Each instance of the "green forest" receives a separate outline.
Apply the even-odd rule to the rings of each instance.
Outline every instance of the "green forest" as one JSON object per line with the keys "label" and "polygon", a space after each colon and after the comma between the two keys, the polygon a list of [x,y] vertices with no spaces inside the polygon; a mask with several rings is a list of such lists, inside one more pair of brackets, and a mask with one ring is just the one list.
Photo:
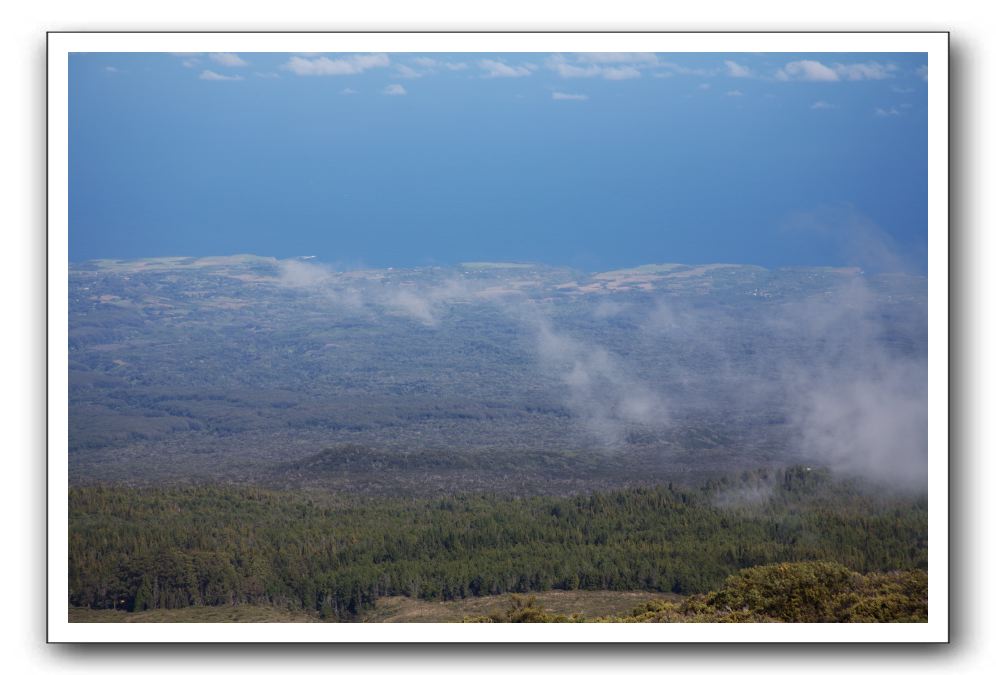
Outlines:
{"label": "green forest", "polygon": [[842,588],[864,588],[893,578],[874,574],[898,571],[921,574],[904,585],[925,591],[927,559],[927,499],[922,496],[882,493],[858,482],[837,478],[824,470],[799,466],[746,472],[693,487],[669,484],[571,496],[515,497],[492,493],[469,493],[440,497],[378,497],[322,491],[303,492],[214,484],[179,487],[136,488],[110,484],[70,488],[69,606],[134,611],[202,606],[254,605],[308,610],[325,620],[356,621],[382,597],[399,595],[434,600],[557,589],[666,591],[688,596],[723,592],[733,575],[774,563],[817,562],[835,564],[826,577]]}

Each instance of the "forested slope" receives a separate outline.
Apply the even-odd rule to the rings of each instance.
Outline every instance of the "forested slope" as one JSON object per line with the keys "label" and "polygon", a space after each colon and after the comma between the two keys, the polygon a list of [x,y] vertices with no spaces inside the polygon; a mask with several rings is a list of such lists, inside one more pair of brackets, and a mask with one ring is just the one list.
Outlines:
{"label": "forested slope", "polygon": [[783,470],[750,472],[695,488],[666,485],[570,497],[515,498],[492,494],[460,494],[438,499],[370,498],[318,492],[310,494],[216,485],[176,488],[136,489],[110,485],[70,490],[70,602],[71,606],[136,610],[207,605],[256,604],[309,609],[327,618],[352,619],[387,594],[437,599],[552,589],[637,589],[691,593],[712,592],[735,571],[771,562],[832,560],[859,572],[926,569],[926,498],[876,495],[857,483],[834,480],[827,472],[795,467]]}

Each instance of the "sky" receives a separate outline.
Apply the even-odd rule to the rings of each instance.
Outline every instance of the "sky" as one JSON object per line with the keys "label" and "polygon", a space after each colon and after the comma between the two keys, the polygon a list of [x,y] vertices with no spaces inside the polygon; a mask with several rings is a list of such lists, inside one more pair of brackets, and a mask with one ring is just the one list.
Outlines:
{"label": "sky", "polygon": [[280,54],[276,53],[78,53],[69,56],[69,260],[250,253],[281,258],[304,256],[349,267],[410,267],[486,260],[535,262],[594,271],[661,262],[754,264],[769,267],[828,265],[927,274],[927,67],[926,54],[860,53],[777,54],[519,53]]}

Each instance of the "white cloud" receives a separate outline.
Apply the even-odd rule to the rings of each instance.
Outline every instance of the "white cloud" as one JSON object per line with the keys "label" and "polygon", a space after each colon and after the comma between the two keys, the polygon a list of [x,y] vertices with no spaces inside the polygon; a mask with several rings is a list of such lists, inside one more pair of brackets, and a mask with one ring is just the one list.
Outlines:
{"label": "white cloud", "polygon": [[448,305],[455,301],[466,301],[472,297],[472,288],[459,279],[452,278],[430,286],[410,286],[385,288],[375,294],[368,301],[372,304],[378,304],[396,313],[418,321],[429,328],[437,326]]}
{"label": "white cloud", "polygon": [[623,63],[632,64],[655,65],[659,62],[655,53],[639,52],[589,52],[587,53],[579,53],[575,56],[579,62],[595,64],[618,64]]}
{"label": "white cloud", "polygon": [[[785,226],[785,231],[811,238],[811,244],[832,250],[847,264],[856,266],[873,273],[911,273],[911,265],[904,257],[896,240],[888,231],[849,205],[835,207],[824,207],[811,212],[793,214]],[[888,116],[899,113],[882,110]]]}
{"label": "white cloud", "polygon": [[702,91],[707,91],[711,89],[711,84],[707,83],[700,83],[697,88]]}
{"label": "white cloud", "polygon": [[[656,78],[665,78],[677,75],[705,77],[712,77],[721,73],[719,69],[690,67],[667,61],[661,61],[655,53],[595,53],[580,53],[567,56],[563,54],[555,54],[549,57],[545,63],[546,67],[564,78],[588,78],[599,77],[610,80],[623,80],[641,77],[644,71],[648,71]],[[737,73],[733,76],[748,77],[753,75],[749,69],[729,60],[726,67],[728,74]]]}
{"label": "white cloud", "polygon": [[820,100],[813,103],[810,107],[813,110],[833,109],[838,107],[837,105],[821,100]]}
{"label": "white cloud", "polygon": [[401,64],[395,65],[396,76],[407,79],[415,79],[423,77],[426,73],[415,69],[407,65]]}
{"label": "white cloud", "polygon": [[621,80],[637,78],[641,76],[640,71],[632,65],[612,66],[606,66],[595,63],[588,63],[582,66],[572,64],[562,55],[557,54],[550,57],[547,61],[547,67],[555,72],[563,78],[581,78],[600,77],[610,80]]}
{"label": "white cloud", "polygon": [[565,403],[582,423],[607,446],[612,447],[624,444],[626,431],[633,428],[663,428],[668,424],[669,410],[661,396],[632,373],[624,361],[600,346],[585,343],[555,329],[549,318],[534,314],[531,319],[536,331],[537,356],[541,369],[557,376],[564,386]]}
{"label": "white cloud", "polygon": [[733,97],[740,97],[744,95],[742,91],[738,90],[731,90],[726,92],[726,96]]}
{"label": "white cloud", "polygon": [[579,94],[567,93],[556,91],[551,96],[553,100],[567,100],[578,101],[587,100],[588,96],[584,94]]}
{"label": "white cloud", "polygon": [[875,115],[879,117],[888,117],[897,116],[902,113],[895,107],[891,107],[887,108],[876,107],[875,110]]}
{"label": "white cloud", "polygon": [[117,73],[121,72],[119,69],[113,66],[105,66],[104,70],[109,73]]}
{"label": "white cloud", "polygon": [[894,93],[903,94],[910,94],[915,92],[915,89],[912,87],[903,87],[898,85],[891,88]]}
{"label": "white cloud", "polygon": [[302,76],[331,76],[359,74],[369,69],[390,66],[390,58],[385,54],[362,54],[333,59],[324,56],[310,59],[296,56],[280,67]]}
{"label": "white cloud", "polygon": [[880,64],[876,62],[870,62],[866,63],[846,64],[835,64],[834,69],[842,79],[855,81],[862,80],[879,80],[891,78],[896,67],[890,64],[886,65]]}
{"label": "white cloud", "polygon": [[719,72],[713,69],[701,68],[693,68],[684,66],[671,62],[658,62],[660,67],[679,75],[710,77],[717,75]]}
{"label": "white cloud", "polygon": [[416,57],[411,60],[412,63],[419,67],[433,71],[443,70],[456,71],[467,70],[468,64],[461,62],[453,62],[425,57]]}
{"label": "white cloud", "polygon": [[842,281],[827,295],[810,297],[782,306],[779,332],[813,348],[803,361],[786,360],[779,368],[788,404],[785,411],[788,424],[798,436],[797,447],[831,465],[837,471],[866,476],[896,484],[921,485],[925,475],[927,451],[927,383],[926,356],[887,347],[890,322],[894,327],[895,315],[885,320],[884,298],[872,291],[861,276]]}
{"label": "white cloud", "polygon": [[329,269],[321,265],[292,259],[278,261],[279,282],[285,286],[304,288],[324,284],[333,279],[333,275]]}
{"label": "white cloud", "polygon": [[209,56],[214,62],[226,67],[244,67],[250,64],[234,53],[211,53]]}
{"label": "white cloud", "polygon": [[242,76],[238,75],[229,76],[220,74],[210,70],[205,70],[200,74],[199,79],[213,81],[236,81],[245,79]]}
{"label": "white cloud", "polygon": [[486,59],[478,62],[479,67],[485,71],[484,77],[492,78],[505,77],[521,77],[531,75],[531,69],[525,65],[510,65],[500,61]]}
{"label": "white cloud", "polygon": [[357,91],[351,88],[346,88],[340,91],[341,96],[342,95],[353,95],[358,93]]}
{"label": "white cloud", "polygon": [[919,77],[925,81],[928,81],[928,66],[924,65],[917,68],[916,73]]}
{"label": "white cloud", "polygon": [[170,55],[177,58],[182,59],[181,64],[183,67],[192,68],[196,66],[200,63],[202,54],[197,52],[170,52]]}
{"label": "white cloud", "polygon": [[583,67],[567,63],[562,57],[552,57],[548,62],[549,68],[565,78],[584,77],[590,77],[599,75],[601,71],[600,67],[596,65],[591,65]]}
{"label": "white cloud", "polygon": [[603,68],[601,75],[604,79],[611,80],[621,80],[632,79],[640,77],[641,75],[640,71],[635,68],[626,66],[628,67],[610,68]]}
{"label": "white cloud", "polygon": [[402,85],[398,84],[389,84],[382,90],[382,94],[390,96],[403,96],[407,94],[406,89]]}
{"label": "white cloud", "polygon": [[836,63],[828,66],[818,61],[810,60],[802,60],[788,63],[775,73],[775,78],[782,81],[820,81],[825,82],[846,80],[850,81],[873,80],[880,80],[893,77],[896,69],[896,65],[873,62],[846,64]]}
{"label": "white cloud", "polygon": [[777,71],[775,75],[776,79],[786,81],[793,80],[816,81],[837,81],[840,79],[837,73],[831,68],[817,61],[807,60],[801,60],[788,63],[782,68]]}
{"label": "white cloud", "polygon": [[727,69],[727,76],[738,78],[748,78],[753,76],[752,72],[750,68],[739,64],[731,60],[727,60],[724,62]]}

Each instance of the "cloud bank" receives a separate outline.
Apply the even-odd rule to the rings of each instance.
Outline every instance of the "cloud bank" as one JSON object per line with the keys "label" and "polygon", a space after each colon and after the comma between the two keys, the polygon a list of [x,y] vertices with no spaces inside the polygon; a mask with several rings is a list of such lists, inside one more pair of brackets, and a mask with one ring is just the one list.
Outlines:
{"label": "cloud bank", "polygon": [[244,67],[249,65],[249,63],[234,53],[212,53],[208,55],[211,60],[220,65],[227,67]]}
{"label": "cloud bank", "polygon": [[325,56],[314,58],[307,58],[299,56],[293,56],[281,67],[297,75],[304,76],[335,76],[356,75],[375,68],[387,68],[390,64],[390,58],[385,54],[361,54],[332,59]]}
{"label": "cloud bank", "polygon": [[484,72],[483,77],[488,78],[516,78],[530,76],[533,71],[526,65],[511,65],[499,60],[484,59],[478,62],[479,68]]}
{"label": "cloud bank", "polygon": [[200,74],[199,79],[211,81],[237,81],[245,79],[240,75],[225,75],[209,70],[205,70]]}
{"label": "cloud bank", "polygon": [[838,63],[827,65],[815,60],[800,60],[787,63],[775,73],[775,79],[783,81],[836,82],[841,81],[880,80],[894,77],[896,66],[889,64],[882,64],[875,62],[844,64]]}
{"label": "cloud bank", "polygon": [[[570,424],[596,447],[621,453],[635,443],[657,447],[664,462],[674,452],[752,453],[761,444],[781,444],[778,458],[821,465],[895,486],[921,488],[925,483],[927,446],[926,305],[897,300],[880,286],[894,276],[873,277],[848,268],[818,271],[822,281],[811,290],[795,291],[785,297],[752,295],[728,303],[636,291],[555,301],[544,291],[538,295],[508,279],[469,278],[454,270],[437,270],[413,276],[374,270],[343,272],[304,259],[278,262],[277,282],[290,291],[311,294],[313,306],[337,315],[358,311],[368,320],[410,321],[420,330],[448,331],[462,316],[460,305],[490,312],[520,339],[532,364],[530,385],[551,393],[570,414]],[[854,249],[867,249],[885,270],[902,264],[882,229],[853,210],[809,215],[804,227],[842,229]],[[716,434],[720,441],[704,450],[683,440],[687,434]],[[701,278],[703,267],[675,271],[683,279]],[[814,276],[815,272],[792,277],[794,285]],[[735,274],[772,274],[757,267],[756,272],[736,269]],[[723,441],[724,428],[741,435]]]}

